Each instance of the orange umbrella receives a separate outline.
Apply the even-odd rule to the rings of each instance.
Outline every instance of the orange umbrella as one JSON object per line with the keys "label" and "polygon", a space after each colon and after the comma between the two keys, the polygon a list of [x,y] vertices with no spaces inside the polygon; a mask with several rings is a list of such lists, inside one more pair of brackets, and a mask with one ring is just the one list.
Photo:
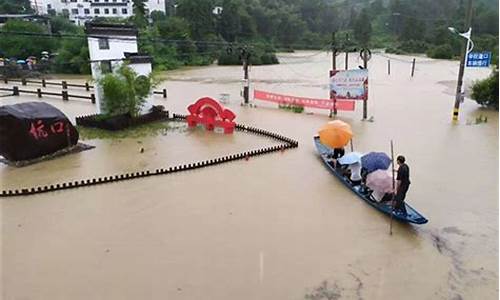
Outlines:
{"label": "orange umbrella", "polygon": [[342,121],[338,120],[334,120],[329,122],[320,128],[319,132],[320,142],[323,144],[328,146],[332,148],[339,148],[343,147],[348,144],[351,139],[353,135],[352,130],[350,125]]}

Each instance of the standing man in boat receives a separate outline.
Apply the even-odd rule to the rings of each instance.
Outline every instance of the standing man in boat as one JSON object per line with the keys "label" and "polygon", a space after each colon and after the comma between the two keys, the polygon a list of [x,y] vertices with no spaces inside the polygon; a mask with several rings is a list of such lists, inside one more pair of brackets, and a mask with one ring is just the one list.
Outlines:
{"label": "standing man in boat", "polygon": [[410,171],[409,167],[405,162],[405,158],[402,154],[397,157],[397,164],[399,165],[397,177],[396,192],[395,199],[394,197],[395,203],[395,208],[401,211],[406,214],[406,210],[404,200],[410,184]]}

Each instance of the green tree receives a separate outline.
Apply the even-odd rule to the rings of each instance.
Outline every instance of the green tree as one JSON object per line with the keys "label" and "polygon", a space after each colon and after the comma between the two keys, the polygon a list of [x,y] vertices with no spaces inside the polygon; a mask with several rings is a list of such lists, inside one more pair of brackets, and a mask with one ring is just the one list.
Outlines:
{"label": "green tree", "polygon": [[212,11],[215,3],[211,0],[182,0],[178,2],[177,15],[182,17],[188,21],[190,25],[191,31],[191,36],[196,40],[203,40],[203,38],[210,34],[215,34],[215,18]]}
{"label": "green tree", "polygon": [[151,12],[151,14],[150,15],[153,22],[153,23],[157,23],[163,21],[165,21],[167,18],[166,14],[162,11],[154,10],[156,11]]}
{"label": "green tree", "polygon": [[355,38],[361,45],[362,46],[366,47],[368,44],[370,40],[372,32],[371,19],[369,13],[367,9],[363,9],[359,15],[358,16],[354,24],[354,36]]}
{"label": "green tree", "polygon": [[234,0],[224,0],[222,4],[223,9],[222,13],[218,22],[218,31],[225,40],[229,42],[234,42],[241,33],[241,26],[242,28],[239,6],[240,8],[241,3],[239,3]]}
{"label": "green tree", "polygon": [[[63,40],[58,50],[58,54],[55,59],[54,64],[54,70],[59,73],[80,74],[90,74],[90,70],[88,44],[85,38],[69,38]],[[83,29],[77,28],[75,34],[82,35],[84,34]]]}
{"label": "green tree", "polygon": [[270,9],[266,9],[261,6],[253,6],[249,8],[249,14],[251,18],[255,21],[257,33],[263,38],[267,39],[271,39],[275,37],[277,29],[279,23],[279,19],[277,17],[277,11]]}
{"label": "green tree", "polygon": [[[9,57],[23,58],[23,59],[29,56],[39,56],[42,51],[54,52],[57,48],[57,44],[56,40],[45,36],[38,36],[37,34],[47,34],[47,28],[43,25],[33,22],[17,20],[9,20],[0,30],[0,52]],[[18,33],[25,33],[22,35]]]}
{"label": "green tree", "polygon": [[279,17],[280,23],[279,21],[277,36],[280,43],[287,47],[293,48],[293,44],[299,42],[300,38],[306,30],[306,24],[298,15],[284,12]]}
{"label": "green tree", "polygon": [[400,37],[401,40],[423,40],[426,31],[425,24],[424,22],[414,17],[407,16],[404,19],[402,31]]}
{"label": "green tree", "polygon": [[132,0],[132,5],[134,14],[133,19],[137,27],[142,28],[146,26],[147,25],[146,4],[147,0]]}
{"label": "green tree", "polygon": [[32,11],[30,3],[30,0],[4,0],[0,1],[0,14],[20,14],[31,13]]}
{"label": "green tree", "polygon": [[174,67],[184,61],[190,61],[195,55],[197,49],[195,44],[191,39],[190,27],[188,22],[184,19],[179,17],[169,17],[168,19],[157,24],[158,36],[161,39],[173,40],[177,41],[168,48],[170,49],[163,51],[158,51],[159,47],[154,47],[158,54],[155,58],[155,62],[157,57],[161,59],[165,59],[169,68]]}
{"label": "green tree", "polygon": [[51,32],[54,34],[70,34],[81,33],[78,26],[69,21],[70,20],[66,18],[61,15],[57,16],[54,16],[50,17],[50,24]]}

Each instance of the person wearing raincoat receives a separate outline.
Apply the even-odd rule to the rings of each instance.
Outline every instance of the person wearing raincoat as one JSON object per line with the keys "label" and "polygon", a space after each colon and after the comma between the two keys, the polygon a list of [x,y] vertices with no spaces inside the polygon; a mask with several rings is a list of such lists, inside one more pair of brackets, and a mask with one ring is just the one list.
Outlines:
{"label": "person wearing raincoat", "polygon": [[395,208],[402,211],[406,214],[406,210],[404,202],[405,197],[410,185],[410,171],[408,166],[405,162],[405,156],[399,155],[396,161],[399,166],[398,170],[396,188],[396,192],[394,200],[395,200]]}

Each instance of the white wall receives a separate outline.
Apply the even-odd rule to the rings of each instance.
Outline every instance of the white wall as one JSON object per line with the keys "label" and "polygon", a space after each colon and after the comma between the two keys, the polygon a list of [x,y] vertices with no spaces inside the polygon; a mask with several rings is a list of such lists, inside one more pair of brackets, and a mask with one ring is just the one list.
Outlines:
{"label": "white wall", "polygon": [[[152,71],[152,67],[151,63],[137,63],[135,64],[131,64],[129,65],[131,69],[132,69],[139,75],[149,76],[150,75]],[[144,114],[149,112],[153,105],[153,93],[151,93],[146,99],[146,100],[141,110],[141,113]]]}
{"label": "white wall", "polygon": [[109,45],[109,49],[99,49],[99,42],[97,37],[89,37],[88,41],[90,60],[96,60],[119,59],[124,58],[124,52],[138,53],[137,38],[133,36],[108,36]]}
{"label": "white wall", "polygon": [[[90,60],[93,61],[108,60],[121,59],[125,58],[124,52],[129,52],[134,53],[138,52],[138,49],[136,37],[130,36],[108,36],[109,45],[109,49],[99,49],[98,37],[88,37],[88,44]],[[101,62],[93,62],[91,65],[91,70],[93,79],[96,80],[101,76]],[[102,92],[98,87],[95,91],[97,109],[98,113],[102,112],[101,102]],[[121,61],[113,61],[111,66],[115,67],[121,63]]]}
{"label": "white wall", "polygon": [[[37,7],[40,14],[48,14],[48,5],[59,14],[62,14],[66,9],[70,20],[76,24],[82,26],[87,21],[97,17],[119,17],[126,18],[133,15],[133,9],[131,0],[110,0],[99,0],[99,4],[105,3],[107,6],[97,5],[91,5],[96,0],[73,0],[77,2],[71,2],[71,0],[53,0],[31,0],[31,4],[33,8]],[[151,12],[157,10],[166,12],[165,0],[148,0],[145,7]],[[125,8],[126,13],[122,12]]]}
{"label": "white wall", "polygon": [[165,0],[149,0],[147,3],[147,7],[150,13],[153,11],[161,11],[165,13],[166,13],[166,7]]}

